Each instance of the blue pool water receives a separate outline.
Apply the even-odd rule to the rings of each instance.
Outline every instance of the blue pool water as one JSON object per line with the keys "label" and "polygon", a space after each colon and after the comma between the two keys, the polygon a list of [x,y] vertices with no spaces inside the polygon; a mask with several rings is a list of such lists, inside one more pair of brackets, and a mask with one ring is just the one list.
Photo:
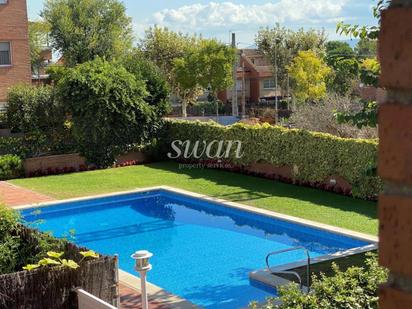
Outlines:
{"label": "blue pool water", "polygon": [[[44,231],[50,231],[57,237],[67,236],[70,230],[75,230],[75,242],[103,254],[111,255],[118,254],[121,269],[134,274],[133,261],[130,257],[133,252],[140,249],[146,249],[154,253],[152,260],[153,269],[148,275],[149,281],[169,291],[205,308],[231,309],[245,307],[251,300],[263,300],[268,296],[273,296],[275,291],[256,287],[249,282],[248,273],[265,267],[265,256],[269,252],[302,245],[309,250],[311,258],[348,249],[368,245],[366,242],[300,225],[264,216],[226,207],[222,205],[163,190],[155,190],[141,193],[134,193],[89,200],[66,203],[43,208],[39,212],[32,209],[23,211],[24,219]],[[303,260],[303,253],[296,251],[274,257],[271,264],[278,265]]]}

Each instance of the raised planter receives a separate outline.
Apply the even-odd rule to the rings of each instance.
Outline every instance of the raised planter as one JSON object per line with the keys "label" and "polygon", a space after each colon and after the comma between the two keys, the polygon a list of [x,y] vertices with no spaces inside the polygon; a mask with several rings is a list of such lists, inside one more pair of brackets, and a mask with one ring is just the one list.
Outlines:
{"label": "raised planter", "polygon": [[26,176],[31,175],[40,171],[43,172],[47,172],[48,170],[65,169],[69,170],[76,171],[80,170],[82,166],[85,166],[86,164],[85,158],[77,154],[66,154],[62,155],[58,155],[48,156],[43,157],[31,158],[24,160],[24,168]]}
{"label": "raised planter", "polygon": [[[27,309],[35,309],[39,308],[46,309],[68,309],[77,308],[77,296],[74,290],[80,288],[113,305],[118,307],[118,262],[117,257],[100,256],[100,258],[81,263],[79,269],[71,269],[59,267],[45,267],[30,271],[23,271],[0,276],[0,308]],[[65,257],[69,259],[74,259],[78,261],[81,257],[79,252],[85,250],[72,244],[68,244],[65,253]],[[19,237],[31,238],[32,233],[38,233],[38,232],[25,228]]]}
{"label": "raised planter", "polygon": [[120,165],[127,162],[134,161],[141,163],[145,163],[150,162],[150,159],[148,155],[142,152],[138,151],[131,151],[127,153],[119,156],[119,157],[116,158],[116,163]]}

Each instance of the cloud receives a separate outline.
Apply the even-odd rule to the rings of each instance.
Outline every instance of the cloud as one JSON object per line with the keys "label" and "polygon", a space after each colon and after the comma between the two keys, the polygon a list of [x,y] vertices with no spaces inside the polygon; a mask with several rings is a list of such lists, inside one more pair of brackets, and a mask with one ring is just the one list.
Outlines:
{"label": "cloud", "polygon": [[185,27],[199,30],[209,27],[222,27],[256,25],[271,25],[276,22],[283,23],[297,22],[298,23],[310,23],[329,22],[334,21],[341,16],[347,0],[281,0],[275,3],[269,2],[259,5],[254,5],[236,4],[232,2],[225,2],[221,3],[213,2],[206,4],[199,3],[188,5],[173,9],[165,9],[155,13],[153,16],[153,23],[164,26],[175,27]]}

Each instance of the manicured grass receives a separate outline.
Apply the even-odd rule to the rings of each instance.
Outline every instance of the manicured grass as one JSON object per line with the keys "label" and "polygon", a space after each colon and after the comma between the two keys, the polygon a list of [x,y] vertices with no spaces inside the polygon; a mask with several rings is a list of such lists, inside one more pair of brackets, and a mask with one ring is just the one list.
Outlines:
{"label": "manicured grass", "polygon": [[162,162],[147,165],[95,171],[48,177],[12,180],[11,183],[31,189],[59,199],[93,195],[112,192],[130,190],[136,188],[166,185],[246,204],[275,211],[281,213],[315,221],[370,234],[376,235],[378,230],[377,209],[377,203],[359,200],[314,189],[286,184],[260,178],[216,170],[196,169],[180,169],[178,164],[170,162]]}

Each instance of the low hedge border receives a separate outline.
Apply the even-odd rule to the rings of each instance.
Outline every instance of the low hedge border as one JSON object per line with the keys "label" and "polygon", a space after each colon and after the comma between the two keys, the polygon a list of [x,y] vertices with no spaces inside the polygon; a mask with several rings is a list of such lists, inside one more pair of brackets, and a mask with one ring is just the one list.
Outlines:
{"label": "low hedge border", "polygon": [[[176,120],[168,120],[164,127],[161,144],[163,153],[171,152],[171,142],[175,140],[191,141],[191,148],[196,141],[203,141],[210,142],[215,140],[232,141],[241,141],[243,154],[242,159],[237,159],[232,152],[230,157],[225,160],[237,166],[249,166],[253,163],[268,163],[278,167],[287,166],[293,168],[293,178],[298,183],[317,183],[325,181],[328,177],[338,175],[344,178],[352,187],[352,193],[353,197],[365,199],[376,199],[382,188],[382,182],[376,174],[378,146],[378,140],[353,139],[341,138],[327,134],[298,129],[290,129],[266,124],[253,126],[239,123],[228,127],[221,126],[213,122],[195,122]],[[208,160],[205,155],[198,160]]]}

